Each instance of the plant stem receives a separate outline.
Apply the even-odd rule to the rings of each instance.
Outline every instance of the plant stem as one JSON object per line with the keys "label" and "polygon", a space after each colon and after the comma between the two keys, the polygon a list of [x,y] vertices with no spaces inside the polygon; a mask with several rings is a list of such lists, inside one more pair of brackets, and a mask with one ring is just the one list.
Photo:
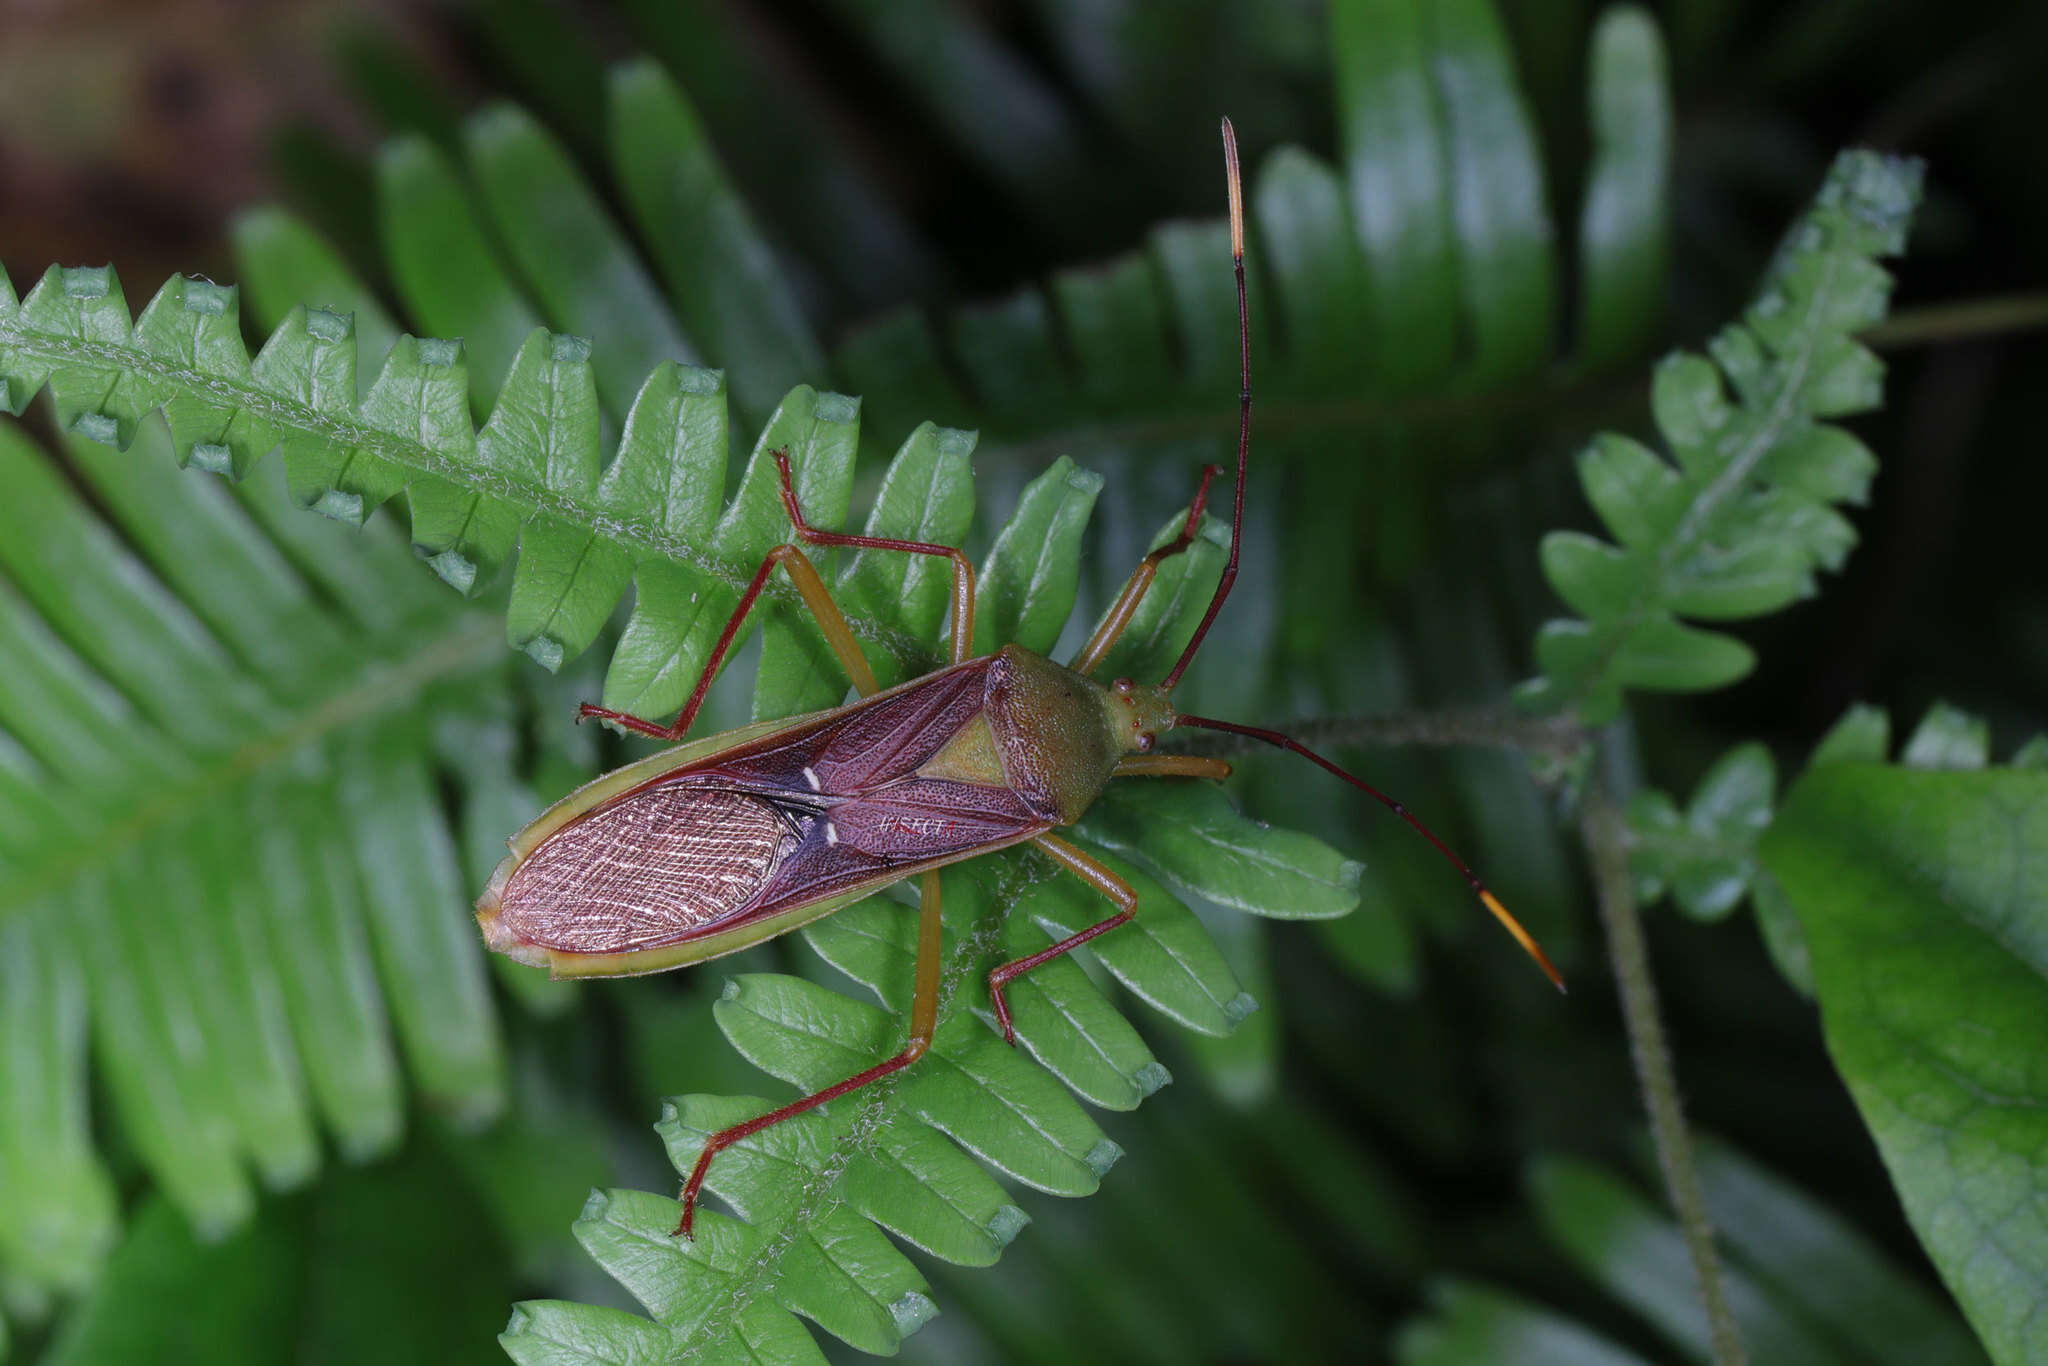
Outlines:
{"label": "plant stem", "polygon": [[2014,331],[2030,330],[2048,326],[2048,293],[2025,293],[1930,305],[1901,311],[1859,335],[1862,342],[1881,349],[1969,340]]}
{"label": "plant stem", "polygon": [[1630,886],[1625,829],[1621,815],[1597,775],[1587,785],[1581,831],[1593,868],[1596,891],[1633,1056],[1670,1202],[1681,1224],[1707,1320],[1715,1366],[1742,1366],[1748,1360],[1725,1295],[1714,1235],[1701,1192],[1670,1053],[1661,1022],[1639,914]]}
{"label": "plant stem", "polygon": [[[1464,746],[1516,750],[1565,760],[1577,754],[1588,741],[1584,730],[1565,716],[1531,717],[1506,708],[1467,708],[1432,711],[1303,718],[1286,725],[1286,733],[1308,746],[1378,746],[1419,745],[1435,747]],[[1265,751],[1259,742],[1218,732],[1177,733],[1173,747],[1178,752],[1224,756]]]}

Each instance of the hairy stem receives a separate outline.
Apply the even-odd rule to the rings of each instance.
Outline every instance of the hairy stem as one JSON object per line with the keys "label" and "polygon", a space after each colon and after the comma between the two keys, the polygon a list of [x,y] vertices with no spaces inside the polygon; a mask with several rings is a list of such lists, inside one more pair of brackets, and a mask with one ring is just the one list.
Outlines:
{"label": "hairy stem", "polygon": [[[1504,749],[1563,759],[1576,755],[1588,741],[1585,732],[1567,715],[1534,717],[1507,708],[1491,707],[1304,718],[1282,726],[1287,734],[1311,747],[1388,746],[1470,747]],[[1221,732],[1181,732],[1176,732],[1172,748],[1178,752],[1224,756],[1266,751],[1259,742]]]}
{"label": "hairy stem", "polygon": [[1740,1366],[1748,1360],[1726,1297],[1714,1236],[1701,1191],[1669,1049],[1661,1021],[1639,913],[1631,888],[1627,862],[1626,829],[1620,812],[1597,777],[1587,785],[1581,832],[1593,867],[1596,891],[1635,1065],[1670,1203],[1680,1222],[1707,1319],[1715,1366]]}
{"label": "hairy stem", "polygon": [[2033,292],[1927,305],[1899,312],[1861,334],[1861,340],[1877,349],[1897,349],[1916,345],[1948,343],[2048,327],[2048,292]]}

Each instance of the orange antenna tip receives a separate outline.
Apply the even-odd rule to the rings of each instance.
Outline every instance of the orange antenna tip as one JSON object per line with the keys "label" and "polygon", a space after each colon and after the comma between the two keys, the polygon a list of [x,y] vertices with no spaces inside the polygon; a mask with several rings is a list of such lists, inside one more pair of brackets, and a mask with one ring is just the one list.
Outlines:
{"label": "orange antenna tip", "polygon": [[1229,118],[1224,117],[1221,125],[1227,172],[1228,198],[1232,254],[1234,259],[1241,260],[1244,253],[1244,224],[1238,151],[1233,126]]}
{"label": "orange antenna tip", "polygon": [[1564,980],[1537,942],[1488,890],[1479,889],[1480,900],[1516,941],[1534,960],[1560,992],[1568,994]]}
{"label": "orange antenna tip", "polygon": [[[1380,790],[1281,732],[1183,713],[1174,718],[1175,727],[1190,726],[1246,736],[1302,756],[1387,807],[1426,840],[1463,875],[1484,906],[1536,962],[1561,993],[1566,990],[1563,978],[1530,934],[1515,919],[1463,861],[1408,808]],[[1168,678],[1168,687],[1179,671]]]}

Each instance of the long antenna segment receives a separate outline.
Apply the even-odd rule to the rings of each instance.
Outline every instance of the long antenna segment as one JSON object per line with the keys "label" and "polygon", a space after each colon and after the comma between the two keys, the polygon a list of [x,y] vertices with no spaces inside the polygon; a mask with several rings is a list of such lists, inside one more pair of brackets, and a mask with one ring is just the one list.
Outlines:
{"label": "long antenna segment", "polygon": [[1221,124],[1226,165],[1231,245],[1240,329],[1241,384],[1239,398],[1239,432],[1229,557],[1214,595],[1196,631],[1174,666],[1159,685],[1161,692],[1170,692],[1177,684],[1206,635],[1232,587],[1238,572],[1248,449],[1251,396],[1249,331],[1244,260],[1244,216],[1238,151],[1233,126],[1226,116]]}
{"label": "long antenna segment", "polygon": [[[1178,682],[1205,637],[1231,589],[1238,572],[1250,419],[1250,345],[1244,257],[1244,224],[1239,156],[1233,126],[1226,116],[1221,127],[1226,163],[1231,247],[1239,316],[1241,375],[1238,448],[1229,557],[1207,611],[1176,664],[1158,686],[1161,694],[1169,692]],[[1565,982],[1536,941],[1460,858],[1404,805],[1281,732],[1181,713],[1173,724],[1238,734],[1301,755],[1383,804],[1420,834],[1465,877],[1478,899],[1562,992]],[[1188,531],[1192,532],[1199,513],[1191,511]]]}
{"label": "long antenna segment", "polygon": [[1214,719],[1180,714],[1174,724],[1239,734],[1303,756],[1384,805],[1419,833],[1463,875],[1480,901],[1543,971],[1560,993],[1566,991],[1565,981],[1531,934],[1516,920],[1470,868],[1405,805],[1281,732]]}

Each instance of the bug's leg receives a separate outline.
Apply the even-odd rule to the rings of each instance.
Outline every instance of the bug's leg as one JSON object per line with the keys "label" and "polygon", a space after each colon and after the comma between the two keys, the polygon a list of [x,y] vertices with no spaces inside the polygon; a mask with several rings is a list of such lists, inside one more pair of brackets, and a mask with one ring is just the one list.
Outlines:
{"label": "bug's leg", "polygon": [[[686,733],[740,627],[778,562],[783,565],[859,695],[868,697],[879,690],[879,684],[823,580],[810,560],[793,543],[771,549],[757,570],[728,621],[688,701],[673,723],[665,725],[591,704],[579,706],[578,720],[592,717],[613,722],[623,728],[665,740],[678,740]],[[953,566],[953,622],[951,663],[962,663],[971,656],[974,584],[972,566],[958,549],[934,544],[834,533],[812,528],[804,518],[794,492],[787,451],[779,449],[770,453],[777,467],[781,497],[798,541],[816,545],[896,550],[948,558]]]}
{"label": "bug's leg", "polygon": [[1221,471],[1218,465],[1206,465],[1183,528],[1175,539],[1144,557],[1095,631],[1067,667],[1079,673],[1088,674],[1097,668],[1126,628],[1153,581],[1160,561],[1190,549],[1205,506],[1210,482]]}
{"label": "bug's leg", "polygon": [[972,656],[974,576],[972,565],[960,549],[937,544],[824,531],[810,527],[802,516],[791,482],[791,473],[786,452],[778,449],[772,453],[779,473],[783,503],[799,540],[813,545],[888,550],[948,558],[953,570],[952,625],[950,640],[950,664],[963,663]]}
{"label": "bug's leg", "polygon": [[1232,770],[1228,761],[1193,754],[1128,754],[1116,762],[1111,777],[1183,777],[1219,781],[1229,776]]}
{"label": "bug's leg", "polygon": [[850,629],[813,564],[796,545],[785,544],[772,549],[763,560],[727,622],[685,706],[671,725],[664,725],[590,703],[580,704],[577,719],[594,718],[610,721],[628,730],[670,741],[679,740],[686,733],[750,609],[778,564],[784,566],[859,695],[868,696],[879,690],[879,684],[856,643]]}
{"label": "bug's leg", "polygon": [[1029,842],[1100,892],[1119,908],[1116,914],[1083,929],[1027,957],[997,967],[990,972],[988,982],[991,1004],[1005,1042],[1015,1045],[1015,1033],[1002,989],[1007,983],[1041,965],[1133,919],[1137,903],[1136,893],[1110,870],[1065,841],[1043,833]]}
{"label": "bug's leg", "polygon": [[922,873],[920,888],[920,913],[909,1038],[905,1048],[896,1055],[816,1093],[709,1136],[681,1193],[681,1216],[675,1234],[685,1238],[693,1237],[694,1206],[713,1158],[726,1147],[764,1129],[857,1090],[914,1063],[927,1051],[936,1029],[941,953],[940,886],[938,870]]}

